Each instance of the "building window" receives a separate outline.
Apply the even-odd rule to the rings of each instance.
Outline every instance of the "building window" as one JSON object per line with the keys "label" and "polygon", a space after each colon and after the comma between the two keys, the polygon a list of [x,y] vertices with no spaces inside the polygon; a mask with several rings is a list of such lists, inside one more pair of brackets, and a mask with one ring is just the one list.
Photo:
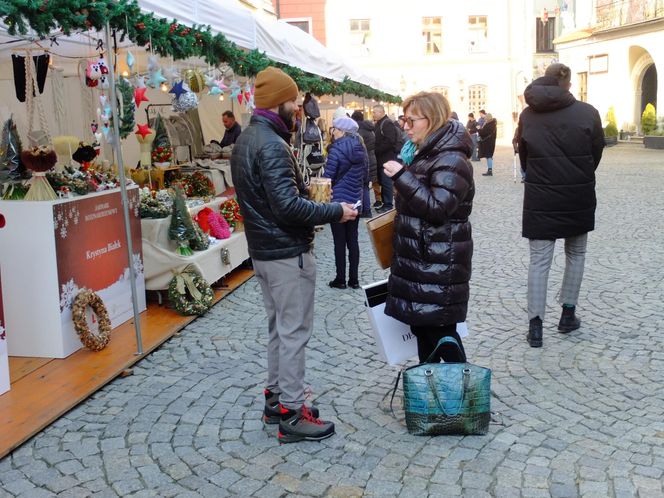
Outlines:
{"label": "building window", "polygon": [[355,53],[354,55],[367,55],[369,52],[369,45],[371,36],[370,19],[350,19],[350,26],[351,44]]}
{"label": "building window", "polygon": [[488,46],[488,29],[487,16],[482,16],[477,15],[468,17],[469,53],[480,53],[487,52]]}
{"label": "building window", "polygon": [[556,19],[552,17],[549,17],[546,23],[542,23],[541,17],[536,17],[536,53],[550,53],[555,51],[553,41],[555,37],[555,23]]}
{"label": "building window", "polygon": [[309,34],[311,33],[311,19],[281,19],[288,24],[296,27]]}
{"label": "building window", "polygon": [[475,116],[479,116],[479,111],[482,109],[486,109],[487,105],[487,85],[471,85],[468,89],[468,98],[469,112],[473,112]]}
{"label": "building window", "polygon": [[587,102],[587,80],[588,72],[582,72],[578,74],[578,99],[583,102]]}
{"label": "building window", "polygon": [[435,86],[431,88],[431,92],[436,92],[442,94],[445,98],[449,100],[449,87],[443,86]]}
{"label": "building window", "polygon": [[425,45],[425,54],[428,55],[440,54],[442,51],[442,17],[422,17],[422,33]]}

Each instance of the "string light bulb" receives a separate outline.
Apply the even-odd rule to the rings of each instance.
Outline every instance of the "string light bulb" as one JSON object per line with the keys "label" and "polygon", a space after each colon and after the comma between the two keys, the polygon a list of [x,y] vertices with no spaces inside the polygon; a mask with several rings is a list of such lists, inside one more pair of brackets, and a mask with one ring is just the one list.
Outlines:
{"label": "string light bulb", "polygon": [[129,75],[128,71],[124,70],[121,74],[123,77],[127,78]]}
{"label": "string light bulb", "polygon": [[161,82],[160,88],[162,92],[167,92],[168,90],[168,88],[165,82],[163,82],[162,84]]}
{"label": "string light bulb", "polygon": [[219,101],[224,101],[224,95],[220,95],[219,97]]}

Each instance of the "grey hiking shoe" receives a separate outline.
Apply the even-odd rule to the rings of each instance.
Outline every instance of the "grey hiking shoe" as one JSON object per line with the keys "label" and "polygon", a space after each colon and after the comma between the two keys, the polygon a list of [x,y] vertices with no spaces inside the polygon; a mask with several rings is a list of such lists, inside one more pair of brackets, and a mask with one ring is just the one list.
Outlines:
{"label": "grey hiking shoe", "polygon": [[331,436],[335,433],[335,428],[334,423],[328,421],[324,421],[314,416],[311,410],[305,405],[296,410],[290,410],[280,405],[282,415],[279,424],[278,439],[280,443],[287,443],[303,441],[317,441],[325,439]]}

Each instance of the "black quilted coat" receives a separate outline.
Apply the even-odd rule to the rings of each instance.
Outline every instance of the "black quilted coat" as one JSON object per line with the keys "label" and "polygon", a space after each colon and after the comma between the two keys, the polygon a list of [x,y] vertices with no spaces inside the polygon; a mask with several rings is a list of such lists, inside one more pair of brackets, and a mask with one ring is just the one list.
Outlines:
{"label": "black quilted coat", "polygon": [[462,322],[466,319],[473,245],[470,220],[474,190],[473,171],[469,160],[473,142],[462,124],[453,120],[427,138],[408,168],[395,176],[394,185],[397,191],[396,203],[397,215],[395,222],[394,254],[388,286],[389,292],[385,313],[410,325],[447,325]]}
{"label": "black quilted coat", "polygon": [[598,111],[590,105],[576,100],[570,92],[560,87],[555,78],[543,77],[536,80],[526,88],[524,95],[529,106],[520,115],[518,149],[522,167],[526,172],[522,226],[522,236],[531,239],[551,240],[581,235],[594,229],[596,203],[595,186],[595,171],[601,159],[604,145],[604,135]]}
{"label": "black quilted coat", "polygon": [[271,120],[263,116],[253,116],[249,126],[240,135],[233,149],[231,160],[231,172],[244,222],[250,257],[259,260],[273,260],[291,258],[308,251],[313,247],[315,225],[339,221],[344,213],[340,203],[321,204],[308,200],[308,191],[290,147],[286,142],[289,134],[282,134]]}

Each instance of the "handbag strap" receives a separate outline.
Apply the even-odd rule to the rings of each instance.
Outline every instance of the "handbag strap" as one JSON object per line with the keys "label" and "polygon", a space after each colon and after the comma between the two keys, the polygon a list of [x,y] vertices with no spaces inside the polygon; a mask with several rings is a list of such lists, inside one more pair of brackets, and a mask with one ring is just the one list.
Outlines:
{"label": "handbag strap", "polygon": [[424,363],[430,363],[434,362],[434,358],[436,358],[439,350],[444,344],[451,344],[455,345],[459,354],[463,359],[464,364],[466,361],[466,357],[458,342],[454,337],[447,336],[440,339],[436,347],[426,360]]}
{"label": "handbag strap", "polygon": [[459,403],[458,408],[455,413],[449,412],[445,409],[444,405],[440,399],[438,391],[433,374],[433,370],[426,370],[425,373],[429,387],[440,410],[448,416],[454,416],[458,415],[462,408],[465,400],[465,395],[469,385],[471,369],[468,367],[463,368],[463,376],[462,397]]}
{"label": "handbag strap", "polygon": [[393,389],[392,394],[390,401],[390,409],[392,414],[395,419],[397,418],[393,408],[393,402],[398,386],[402,371],[403,370],[399,369],[395,384]]}

